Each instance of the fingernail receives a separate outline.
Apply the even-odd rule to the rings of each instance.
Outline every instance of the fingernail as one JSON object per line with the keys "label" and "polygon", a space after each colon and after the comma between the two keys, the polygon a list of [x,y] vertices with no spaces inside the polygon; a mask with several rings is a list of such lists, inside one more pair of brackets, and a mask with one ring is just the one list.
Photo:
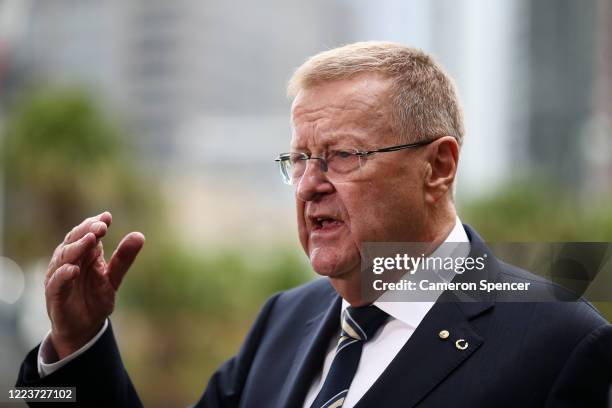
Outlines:
{"label": "fingernail", "polygon": [[92,231],[96,234],[98,234],[102,232],[106,225],[105,223],[101,222],[95,222],[92,226]]}

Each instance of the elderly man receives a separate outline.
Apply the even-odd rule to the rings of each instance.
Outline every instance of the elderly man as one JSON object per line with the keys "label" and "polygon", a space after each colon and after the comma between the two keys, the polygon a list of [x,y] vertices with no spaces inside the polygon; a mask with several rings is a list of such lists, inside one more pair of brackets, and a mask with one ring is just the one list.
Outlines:
{"label": "elderly man", "polygon": [[[475,302],[379,302],[364,295],[361,268],[362,244],[368,242],[426,242],[434,248],[446,242],[461,242],[487,249],[475,231],[459,222],[453,202],[453,188],[464,131],[461,109],[452,81],[428,54],[396,44],[370,42],[347,45],[312,57],[296,71],[288,87],[293,98],[291,150],[278,156],[282,179],[295,190],[300,241],[316,273],[325,277],[276,295],[265,304],[239,353],[215,372],[197,405],[204,407],[475,407],[605,407],[612,373],[612,329],[605,319],[587,302],[496,302],[494,297]],[[103,257],[101,240],[111,222],[110,213],[103,213],[74,228],[57,248],[49,266],[46,283],[47,308],[53,327],[48,337],[24,360],[17,384],[21,386],[77,386],[77,401],[84,406],[141,406],[123,365],[107,317],[112,312],[117,288],[144,242],[142,234],[131,233],[121,242],[107,265]],[[534,280],[529,273],[496,261],[486,272],[492,280],[518,283]]]}

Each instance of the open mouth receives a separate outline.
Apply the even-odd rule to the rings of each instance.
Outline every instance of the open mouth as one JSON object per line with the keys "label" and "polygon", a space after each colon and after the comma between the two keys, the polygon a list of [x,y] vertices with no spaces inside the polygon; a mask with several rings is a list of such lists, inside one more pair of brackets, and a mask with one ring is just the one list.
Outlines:
{"label": "open mouth", "polygon": [[329,217],[314,217],[312,219],[313,231],[328,231],[336,228],[342,225],[342,221]]}

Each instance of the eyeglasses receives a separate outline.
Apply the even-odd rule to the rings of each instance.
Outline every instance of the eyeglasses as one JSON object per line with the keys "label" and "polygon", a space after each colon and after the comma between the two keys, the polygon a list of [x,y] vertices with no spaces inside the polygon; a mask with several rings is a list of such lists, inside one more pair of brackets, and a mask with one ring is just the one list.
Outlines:
{"label": "eyeglasses", "polygon": [[362,151],[353,149],[349,150],[331,150],[324,153],[323,156],[313,156],[309,153],[298,152],[282,153],[274,160],[279,163],[280,173],[284,183],[291,185],[297,185],[301,179],[306,169],[308,160],[318,160],[321,170],[327,174],[330,181],[339,182],[348,181],[352,173],[356,170],[361,168],[366,158],[378,153],[384,153],[425,146],[433,142],[438,139],[432,139],[409,144],[404,144],[366,151]]}

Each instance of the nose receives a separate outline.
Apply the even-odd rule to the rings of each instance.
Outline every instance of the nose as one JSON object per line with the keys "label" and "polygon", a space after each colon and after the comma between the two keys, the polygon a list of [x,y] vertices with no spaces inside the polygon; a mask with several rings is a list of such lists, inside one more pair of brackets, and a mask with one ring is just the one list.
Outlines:
{"label": "nose", "polygon": [[327,177],[327,173],[323,171],[321,163],[317,160],[311,160],[313,159],[307,161],[307,163],[305,171],[296,187],[296,196],[299,200],[306,201],[312,201],[325,194],[333,193],[334,187]]}

